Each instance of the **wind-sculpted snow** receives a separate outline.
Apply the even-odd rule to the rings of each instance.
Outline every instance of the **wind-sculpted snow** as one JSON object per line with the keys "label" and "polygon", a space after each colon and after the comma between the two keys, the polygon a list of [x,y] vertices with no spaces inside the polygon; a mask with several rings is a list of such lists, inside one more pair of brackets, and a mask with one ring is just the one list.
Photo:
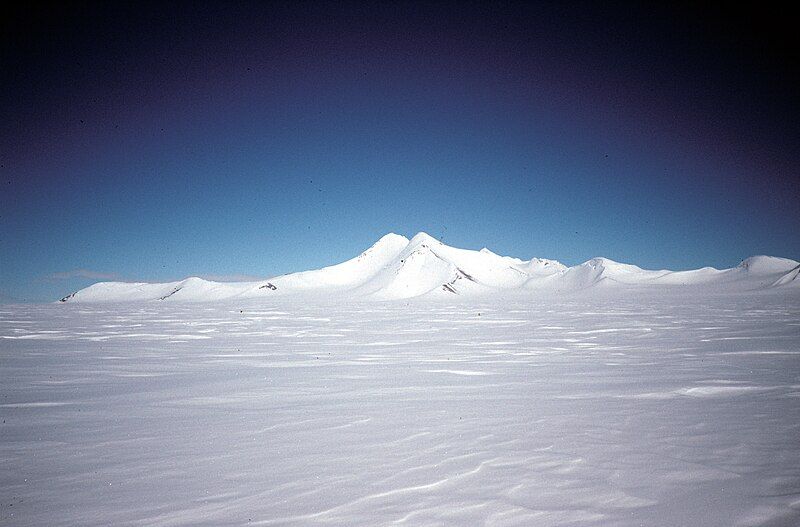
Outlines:
{"label": "wind-sculpted snow", "polygon": [[596,258],[570,268],[556,261],[536,258],[526,261],[498,255],[485,248],[479,251],[452,248],[424,233],[419,233],[410,240],[395,234],[388,234],[359,256],[346,262],[317,270],[294,273],[259,282],[217,283],[194,277],[171,283],[134,283],[114,282],[98,283],[62,298],[62,302],[181,301],[213,301],[250,298],[270,299],[283,296],[303,297],[315,301],[321,297],[335,296],[340,299],[362,299],[395,300],[422,296],[431,297],[455,295],[470,296],[499,296],[522,295],[547,291],[571,291],[597,287],[655,287],[654,295],[668,286],[685,286],[723,291],[753,290],[780,287],[792,282],[797,275],[798,262],[789,259],[761,256],[747,258],[736,268],[721,270],[710,268],[679,272],[645,270],[633,265],[623,264],[604,258]]}
{"label": "wind-sculpted snow", "polygon": [[[0,306],[0,524],[17,526],[196,525],[373,525],[784,526],[800,524],[800,306],[794,288],[744,295],[622,295],[603,287],[592,294],[554,296],[544,303],[525,298],[460,302],[411,301],[346,303],[247,300],[209,304],[169,302]],[[474,277],[466,262],[458,262],[464,273]]]}

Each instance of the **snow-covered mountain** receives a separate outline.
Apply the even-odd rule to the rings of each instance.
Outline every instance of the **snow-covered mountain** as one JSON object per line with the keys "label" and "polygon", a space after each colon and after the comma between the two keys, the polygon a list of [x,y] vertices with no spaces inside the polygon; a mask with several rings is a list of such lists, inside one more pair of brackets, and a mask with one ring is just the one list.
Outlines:
{"label": "snow-covered mountain", "polygon": [[151,283],[101,282],[64,297],[61,302],[179,301],[207,301],[237,298],[269,298],[289,295],[314,297],[378,299],[383,300],[428,296],[505,294],[548,291],[559,292],[601,287],[690,286],[694,289],[753,290],[772,288],[800,288],[800,263],[789,259],[764,256],[749,257],[735,268],[719,270],[708,267],[691,271],[645,270],[633,265],[618,263],[606,258],[595,258],[570,268],[556,261],[536,258],[527,261],[498,255],[485,248],[478,251],[450,247],[425,233],[419,233],[410,240],[398,234],[388,234],[359,256],[345,262],[320,269],[294,273],[256,282],[213,282],[194,277],[175,282]]}

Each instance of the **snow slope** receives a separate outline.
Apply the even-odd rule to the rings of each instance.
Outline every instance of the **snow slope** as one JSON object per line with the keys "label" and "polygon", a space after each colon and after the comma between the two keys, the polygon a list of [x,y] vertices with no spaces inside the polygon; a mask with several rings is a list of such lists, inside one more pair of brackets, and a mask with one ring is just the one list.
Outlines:
{"label": "snow slope", "polygon": [[217,301],[236,298],[268,298],[288,295],[389,300],[422,296],[479,295],[552,291],[556,292],[581,290],[590,288],[666,286],[691,286],[703,289],[732,290],[754,290],[797,285],[798,262],[783,258],[756,256],[748,258],[735,268],[720,270],[709,268],[676,272],[667,270],[653,271],[599,257],[570,268],[556,261],[536,258],[527,261],[498,255],[485,248],[479,251],[454,248],[446,245],[425,233],[419,233],[410,240],[397,234],[388,234],[359,256],[343,263],[320,269],[289,274],[258,282],[216,283],[193,277],[182,281],[158,284],[111,282],[98,283],[64,298],[63,302],[113,302],[158,300],[173,301]]}
{"label": "snow slope", "polygon": [[783,275],[777,280],[773,284],[773,286],[790,285],[796,287],[800,287],[800,279],[797,278],[800,274],[800,264]]}

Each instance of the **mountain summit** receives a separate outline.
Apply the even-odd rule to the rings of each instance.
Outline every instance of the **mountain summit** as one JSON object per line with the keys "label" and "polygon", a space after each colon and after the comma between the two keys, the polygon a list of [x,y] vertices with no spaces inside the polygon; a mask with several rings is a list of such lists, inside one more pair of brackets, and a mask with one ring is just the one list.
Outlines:
{"label": "mountain summit", "polygon": [[178,282],[160,283],[101,282],[64,297],[61,302],[182,301],[208,301],[238,298],[269,298],[287,296],[357,298],[387,300],[417,297],[490,295],[495,294],[534,294],[549,291],[559,292],[604,287],[689,286],[722,290],[752,290],[772,288],[800,287],[798,276],[799,263],[790,259],[762,256],[749,257],[735,268],[720,270],[709,268],[677,272],[665,270],[653,271],[599,257],[569,268],[557,261],[537,258],[525,260],[498,255],[486,248],[477,251],[451,247],[421,231],[410,239],[394,233],[386,234],[371,247],[353,259],[321,269],[293,273],[257,282],[214,282],[192,277]]}

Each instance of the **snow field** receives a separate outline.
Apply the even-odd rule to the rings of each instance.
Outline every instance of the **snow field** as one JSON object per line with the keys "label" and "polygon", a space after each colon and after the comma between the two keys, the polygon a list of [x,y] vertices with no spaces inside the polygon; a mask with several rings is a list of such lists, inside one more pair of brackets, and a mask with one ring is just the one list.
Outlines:
{"label": "snow field", "polygon": [[800,524],[800,305],[795,293],[714,296],[587,294],[475,302],[413,301],[308,304],[290,300],[204,303],[89,304],[0,307],[0,524],[20,526],[63,525],[376,525],[787,526]]}

